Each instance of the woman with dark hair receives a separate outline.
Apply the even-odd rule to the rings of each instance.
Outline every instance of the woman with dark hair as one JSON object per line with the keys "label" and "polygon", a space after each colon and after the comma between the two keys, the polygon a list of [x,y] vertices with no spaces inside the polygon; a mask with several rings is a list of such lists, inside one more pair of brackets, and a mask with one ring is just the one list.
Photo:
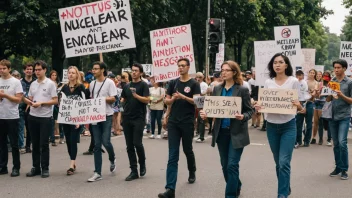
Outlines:
{"label": "woman with dark hair", "polygon": [[[218,147],[223,174],[226,182],[225,197],[238,197],[240,194],[242,184],[239,177],[239,163],[245,146],[249,145],[250,141],[248,131],[248,121],[252,117],[253,109],[251,106],[250,97],[248,88],[244,87],[240,69],[238,64],[233,61],[225,61],[221,67],[221,74],[224,82],[216,86],[212,94],[214,96],[237,97],[242,97],[242,108],[240,113],[235,115],[235,118],[216,118],[214,124],[212,146],[214,147],[216,142]],[[204,121],[207,117],[205,112],[201,109],[200,116]]]}
{"label": "woman with dark hair", "polygon": [[[293,151],[296,139],[296,122],[295,115],[284,114],[264,113],[267,121],[267,136],[276,166],[276,173],[278,180],[278,198],[286,198],[291,193],[290,184],[290,177],[291,167],[290,165]],[[266,80],[264,87],[268,89],[287,89],[299,91],[299,81],[293,77],[293,71],[289,58],[279,53],[273,56],[268,65],[270,79]],[[293,100],[292,104],[297,107],[298,111],[302,110],[302,107],[298,100]],[[261,109],[260,103],[255,105],[256,111]]]}

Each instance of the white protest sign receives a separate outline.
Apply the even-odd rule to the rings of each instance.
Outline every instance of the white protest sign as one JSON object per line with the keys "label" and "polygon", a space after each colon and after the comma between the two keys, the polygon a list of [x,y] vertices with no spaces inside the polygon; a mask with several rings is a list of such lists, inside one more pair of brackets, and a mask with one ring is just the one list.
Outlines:
{"label": "white protest sign", "polygon": [[142,64],[144,73],[147,75],[152,76],[153,74],[152,70],[153,66],[152,64]]}
{"label": "white protest sign", "polygon": [[215,70],[213,71],[221,71],[221,66],[224,61],[225,55],[225,47],[224,43],[220,43],[222,44],[219,44],[219,51],[216,55],[216,59]]}
{"label": "white protest sign", "polygon": [[277,53],[281,52],[277,45],[275,41],[254,41],[255,62],[255,77],[256,85],[264,85],[266,80],[269,79],[269,72],[267,68],[268,64],[273,56]]}
{"label": "white protest sign", "polygon": [[122,92],[122,89],[118,88],[117,89],[117,97],[120,97]]}
{"label": "white protest sign", "polygon": [[296,114],[297,112],[297,107],[292,104],[293,99],[294,100],[298,100],[298,94],[297,90],[289,89],[272,89],[260,88],[259,90],[259,94],[258,101],[261,106],[261,108],[258,112],[265,113],[286,114]]}
{"label": "white protest sign", "polygon": [[162,82],[171,80],[179,77],[177,62],[180,58],[188,58],[190,61],[190,67],[189,74],[195,74],[196,72],[191,30],[191,26],[189,25],[185,25],[150,31],[151,50],[152,54],[153,68],[153,74],[155,78],[156,82]]}
{"label": "white protest sign", "polygon": [[132,72],[131,68],[122,68],[122,72]]}
{"label": "white protest sign", "polygon": [[337,93],[328,87],[326,87],[324,86],[321,91],[321,95],[320,93],[321,96],[326,96],[335,94]]}
{"label": "white protest sign", "polygon": [[314,68],[318,73],[319,71],[323,73],[324,73],[324,67],[326,66],[322,65],[315,65]]}
{"label": "white protest sign", "polygon": [[274,27],[275,40],[280,49],[280,52],[289,58],[292,66],[294,68],[297,66],[301,66],[303,59],[301,49],[300,28],[297,24],[296,26],[284,26]]}
{"label": "white protest sign", "polygon": [[59,15],[62,34],[66,57],[84,56],[84,55],[115,51],[132,48],[136,47],[129,0],[119,1],[105,0],[59,9]]}
{"label": "white protest sign", "polygon": [[304,59],[302,63],[302,69],[306,77],[308,76],[309,71],[315,67],[315,63],[316,49],[307,49],[303,48],[302,51],[302,52]]}
{"label": "white protest sign", "polygon": [[63,74],[62,81],[63,83],[67,83],[69,81],[68,76],[68,69],[63,69],[63,71],[62,76]]}
{"label": "white protest sign", "polygon": [[242,97],[235,97],[215,96],[206,96],[204,102],[204,104],[203,109],[207,116],[207,117],[218,118],[235,118],[236,113],[237,114],[241,114]]}
{"label": "white protest sign", "polygon": [[106,103],[105,98],[101,98],[82,100],[77,100],[62,98],[60,101],[59,111],[57,123],[74,125],[81,124],[86,124],[95,123],[99,122],[106,121]]}
{"label": "white protest sign", "polygon": [[345,72],[346,75],[352,75],[352,42],[345,41],[341,41],[340,52],[340,54],[339,58],[342,59],[346,60],[348,64],[348,67],[346,71]]}
{"label": "white protest sign", "polygon": [[195,96],[197,97],[193,97],[194,102],[197,108],[203,108],[204,104],[205,96]]}

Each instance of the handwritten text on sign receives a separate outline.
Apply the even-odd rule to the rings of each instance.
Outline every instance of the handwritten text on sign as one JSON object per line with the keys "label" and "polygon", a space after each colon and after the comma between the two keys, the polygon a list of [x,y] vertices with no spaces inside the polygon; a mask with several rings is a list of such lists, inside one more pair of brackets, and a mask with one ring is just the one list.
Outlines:
{"label": "handwritten text on sign", "polygon": [[270,89],[260,88],[259,91],[259,103],[261,106],[261,110],[258,112],[265,113],[286,114],[296,114],[297,110],[297,107],[292,104],[292,101],[298,99],[298,95],[297,90],[287,89]]}
{"label": "handwritten text on sign", "polygon": [[63,76],[62,81],[63,83],[67,83],[69,81],[68,76],[68,69],[63,69]]}
{"label": "handwritten text on sign", "polygon": [[340,58],[346,60],[348,64],[348,67],[346,71],[345,72],[346,75],[352,75],[352,42],[346,41],[341,41],[340,52]]}
{"label": "handwritten text on sign", "polygon": [[242,97],[235,97],[215,96],[206,96],[204,102],[203,110],[204,110],[207,116],[207,117],[218,118],[235,118],[236,113],[237,114],[241,114]]}
{"label": "handwritten text on sign", "polygon": [[197,108],[203,108],[204,104],[205,96],[197,96],[193,98],[195,104]]}
{"label": "handwritten text on sign", "polygon": [[189,25],[185,25],[150,31],[151,51],[152,53],[153,69],[152,69],[156,82],[162,82],[171,80],[179,77],[177,62],[180,58],[188,58],[190,61],[190,67],[189,74],[196,74],[195,63],[193,46],[192,39],[191,26]]}
{"label": "handwritten text on sign", "polygon": [[299,66],[303,63],[302,62],[301,41],[300,36],[300,28],[297,24],[297,26],[284,26],[274,27],[275,40],[278,47],[280,47],[280,52],[286,56],[288,56],[290,60],[293,67]]}
{"label": "handwritten text on sign", "polygon": [[269,71],[267,68],[267,66],[274,54],[281,52],[275,41],[254,41],[255,60],[255,64],[256,84],[259,85],[264,85],[266,80],[269,79]]}
{"label": "handwritten text on sign", "polygon": [[84,100],[75,100],[62,98],[60,104],[58,118],[58,123],[69,124],[73,125],[80,124],[87,124],[101,122],[106,120],[106,102],[104,98],[100,98]]}
{"label": "handwritten text on sign", "polygon": [[135,41],[130,6],[129,0],[120,1],[110,0],[104,0],[66,8],[59,9],[59,15],[66,57],[72,57],[98,53],[116,51],[131,48],[135,48]]}
{"label": "handwritten text on sign", "polygon": [[335,94],[337,93],[328,87],[323,87],[321,91],[321,95],[320,93],[321,96],[326,96]]}

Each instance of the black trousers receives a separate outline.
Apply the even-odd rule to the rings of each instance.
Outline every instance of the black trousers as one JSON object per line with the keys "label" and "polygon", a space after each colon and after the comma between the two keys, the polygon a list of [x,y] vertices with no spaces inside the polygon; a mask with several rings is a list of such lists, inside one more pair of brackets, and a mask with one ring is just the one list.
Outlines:
{"label": "black trousers", "polygon": [[29,128],[28,120],[29,114],[29,109],[28,112],[25,112],[24,117],[25,121],[26,135],[26,142],[25,147],[28,149],[30,149],[31,143],[31,134]]}
{"label": "black trousers", "polygon": [[88,129],[90,132],[91,136],[91,140],[90,145],[88,151],[93,152],[94,150],[95,145],[94,134],[93,135],[91,124],[89,124],[89,129]]}
{"label": "black trousers", "polygon": [[66,143],[69,155],[71,160],[76,160],[77,152],[77,143],[79,143],[80,133],[80,128],[76,129],[76,126],[74,125],[62,124],[63,129],[66,139]]}
{"label": "black trousers", "polygon": [[49,170],[50,151],[49,148],[49,138],[51,134],[51,126],[52,118],[45,118],[37,117],[29,115],[28,119],[29,123],[29,127],[31,135],[32,141],[32,153],[33,167],[37,169],[38,170],[42,169],[43,170]]}
{"label": "black trousers", "polygon": [[145,160],[146,160],[144,147],[142,142],[143,138],[143,132],[145,124],[145,119],[137,119],[133,120],[133,119],[124,118],[123,125],[124,134],[125,138],[130,165],[132,172],[137,172],[137,160],[136,151],[138,156],[138,161],[140,165],[141,166],[145,166]]}
{"label": "black trousers", "polygon": [[18,169],[20,169],[20,157],[18,141],[19,135],[18,131],[18,127],[19,119],[0,119],[0,169],[7,169],[8,159],[8,154],[7,140],[7,136],[9,137],[11,148],[12,146],[13,167],[13,168]]}

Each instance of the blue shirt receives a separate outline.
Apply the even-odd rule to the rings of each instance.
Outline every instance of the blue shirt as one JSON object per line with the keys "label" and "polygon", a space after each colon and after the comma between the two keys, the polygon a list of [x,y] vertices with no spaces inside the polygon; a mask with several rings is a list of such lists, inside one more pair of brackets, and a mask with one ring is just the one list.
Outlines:
{"label": "blue shirt", "polygon": [[[233,91],[234,87],[234,85],[228,90],[226,90],[225,87],[222,89],[221,96],[232,96]],[[230,127],[230,118],[223,118],[221,121],[221,128],[225,128]]]}

